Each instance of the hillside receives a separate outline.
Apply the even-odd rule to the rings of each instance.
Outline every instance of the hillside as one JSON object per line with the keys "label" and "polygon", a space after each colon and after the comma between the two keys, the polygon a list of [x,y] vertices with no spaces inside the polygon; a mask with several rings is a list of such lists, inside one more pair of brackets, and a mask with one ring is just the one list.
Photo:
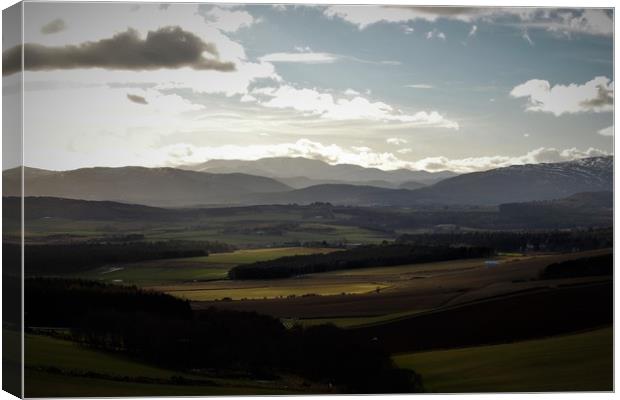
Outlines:
{"label": "hillside", "polygon": [[[38,170],[29,168],[25,168],[25,196],[46,196],[88,200],[103,200],[164,207],[172,207],[191,206],[201,204],[238,204],[248,195],[256,193],[281,192],[291,189],[282,183],[270,178],[237,173],[225,174],[215,174],[168,168],[155,168],[133,167],[109,168],[97,167],[58,172]],[[6,189],[3,196],[17,196],[21,193],[9,188],[15,188],[20,177],[19,169],[3,171],[3,182]]]}
{"label": "hillside", "polygon": [[210,160],[201,164],[185,166],[186,169],[215,173],[230,173],[237,172],[276,178],[296,178],[303,177],[324,182],[328,180],[334,183],[351,183],[371,185],[370,181],[382,181],[397,184],[413,181],[423,184],[431,184],[445,178],[455,176],[456,173],[449,171],[432,172],[403,169],[386,171],[376,168],[365,168],[359,165],[345,164],[332,165],[323,161],[297,157],[274,157],[251,161],[241,160]]}
{"label": "hillside", "polygon": [[569,162],[517,165],[480,172],[465,174],[446,179],[430,187],[422,188],[415,191],[417,202],[437,202],[447,204],[469,204],[494,205],[503,203],[524,202],[556,199],[570,196],[580,192],[613,191],[613,156],[581,159]]}

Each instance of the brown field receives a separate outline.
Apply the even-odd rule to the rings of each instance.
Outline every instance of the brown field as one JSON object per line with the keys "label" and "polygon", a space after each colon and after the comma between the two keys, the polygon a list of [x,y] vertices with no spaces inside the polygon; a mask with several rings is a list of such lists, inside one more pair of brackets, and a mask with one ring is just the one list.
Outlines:
{"label": "brown field", "polygon": [[[228,309],[256,311],[282,318],[313,319],[387,316],[393,314],[430,310],[518,292],[555,289],[559,284],[581,284],[604,281],[610,278],[601,277],[555,280],[538,280],[538,276],[544,267],[555,262],[608,253],[611,249],[575,253],[521,257],[502,257],[498,266],[486,267],[483,260],[468,260],[379,268],[373,268],[308,275],[304,277],[269,281],[207,282],[198,289],[207,290],[234,285],[238,287],[271,287],[284,298],[261,299],[223,302],[199,301],[192,303],[195,310],[215,306]],[[326,296],[315,296],[287,298],[287,292],[294,288],[304,287],[309,294],[314,289],[338,284],[345,288],[370,282],[376,287],[384,287],[380,291],[372,290],[367,293]],[[341,290],[347,294],[352,291]]]}

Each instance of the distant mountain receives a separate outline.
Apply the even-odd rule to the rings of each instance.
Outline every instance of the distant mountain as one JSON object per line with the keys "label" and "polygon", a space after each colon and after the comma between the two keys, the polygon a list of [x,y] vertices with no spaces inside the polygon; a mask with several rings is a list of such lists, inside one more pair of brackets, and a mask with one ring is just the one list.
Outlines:
{"label": "distant mountain", "polygon": [[580,159],[568,162],[518,165],[481,172],[469,173],[446,179],[432,186],[414,190],[417,202],[452,204],[467,204],[494,205],[504,203],[550,200],[567,197],[580,192],[613,191],[613,156]]}
{"label": "distant mountain", "polygon": [[[271,204],[309,204],[315,202],[328,202],[337,205],[378,206],[446,205],[490,205],[560,199],[584,192],[613,191],[613,157],[597,157],[561,163],[522,165],[460,175],[415,190],[386,188],[368,185],[350,184],[321,184],[295,189],[273,178],[237,173],[218,173],[200,172],[170,168],[125,167],[119,168],[88,168],[59,172],[25,168],[26,196],[46,196],[88,200],[103,200],[163,207]],[[19,169],[3,171],[4,196],[19,196],[18,185],[21,174]],[[416,184],[405,180],[401,186],[415,188]],[[593,195],[582,194],[569,201]],[[315,161],[302,159],[302,163]]]}
{"label": "distant mountain", "polygon": [[401,183],[398,187],[398,188],[403,189],[413,190],[418,189],[422,187],[425,187],[426,185],[416,181],[406,181],[408,182]]}
{"label": "distant mountain", "polygon": [[406,185],[417,188],[423,187],[427,185],[411,181],[401,184],[382,180],[360,181],[347,181],[328,179],[314,179],[303,177],[293,177],[291,178],[273,178],[295,189],[301,189],[313,186],[328,184],[344,184],[362,186],[372,186],[380,188],[395,189],[401,188],[403,184]]}
{"label": "distant mountain", "polygon": [[[270,178],[237,173],[225,174],[215,174],[168,168],[155,168],[133,167],[109,168],[98,167],[59,172],[25,168],[25,196],[48,196],[74,199],[114,201],[154,206],[171,207],[191,206],[201,204],[241,204],[247,196],[258,193],[280,192],[290,190],[289,186]],[[3,183],[8,190],[3,191],[3,196],[17,196],[21,193],[16,191],[21,173],[19,169],[3,171]]]}
{"label": "distant mountain", "polygon": [[235,172],[277,178],[298,178],[302,177],[326,183],[343,183],[372,185],[371,182],[388,182],[392,184],[399,184],[410,181],[414,181],[423,184],[431,184],[443,179],[457,175],[456,173],[449,171],[444,171],[432,173],[425,171],[415,171],[404,169],[386,171],[376,168],[365,168],[357,165],[347,164],[332,165],[322,161],[298,157],[277,157],[273,158],[265,158],[253,161],[239,160],[212,160],[199,164],[181,167],[185,169],[215,173],[231,173]]}

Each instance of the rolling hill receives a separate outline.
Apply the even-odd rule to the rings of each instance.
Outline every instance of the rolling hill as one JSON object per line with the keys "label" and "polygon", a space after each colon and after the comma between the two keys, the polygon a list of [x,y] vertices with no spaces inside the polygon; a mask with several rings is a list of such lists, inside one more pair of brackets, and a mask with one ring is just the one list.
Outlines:
{"label": "rolling hill", "polygon": [[[108,168],[98,167],[56,172],[29,168],[25,168],[25,196],[46,196],[88,200],[103,200],[164,207],[178,207],[202,204],[239,204],[250,194],[287,191],[291,188],[271,178],[237,173],[225,174],[215,174],[167,168],[122,167],[118,168]],[[2,196],[20,196],[19,192],[12,188],[19,188],[20,169],[3,170],[3,182],[6,189]]]}
{"label": "rolling hill", "polygon": [[480,172],[469,173],[446,179],[432,186],[415,190],[415,201],[425,203],[497,205],[503,203],[525,202],[557,199],[566,197],[582,192],[613,191],[613,156],[586,158],[568,162],[517,165]]}
{"label": "rolling hill", "polygon": [[251,161],[241,160],[210,160],[201,164],[185,166],[180,168],[213,173],[230,173],[237,172],[276,178],[298,178],[303,177],[323,183],[344,183],[374,186],[372,182],[388,182],[392,184],[400,184],[411,181],[426,185],[435,183],[443,179],[457,175],[456,173],[449,171],[432,172],[403,169],[386,171],[376,168],[365,168],[357,165],[347,164],[332,165],[323,161],[297,157],[274,157]]}

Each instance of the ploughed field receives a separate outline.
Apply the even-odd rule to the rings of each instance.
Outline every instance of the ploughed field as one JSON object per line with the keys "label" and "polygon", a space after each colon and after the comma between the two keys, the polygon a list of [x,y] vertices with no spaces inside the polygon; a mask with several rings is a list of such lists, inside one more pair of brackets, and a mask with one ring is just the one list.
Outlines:
{"label": "ploughed field", "polygon": [[[392,316],[396,318],[415,313],[518,293],[530,293],[553,290],[563,285],[583,285],[608,281],[609,277],[594,277],[547,280],[538,279],[541,272],[547,265],[557,262],[608,253],[612,250],[597,250],[577,253],[527,256],[513,255],[494,258],[499,264],[488,267],[484,259],[461,260],[387,267],[383,267],[327,272],[277,280],[217,281],[186,285],[190,294],[185,293],[185,298],[197,298],[202,293],[221,292],[224,297],[225,288],[235,288],[239,296],[249,300],[231,301],[196,301],[192,304],[195,309],[202,309],[214,306],[227,309],[254,311],[301,323],[312,323],[316,320],[338,324],[343,321],[350,327],[356,317],[361,325],[378,318],[384,322]],[[353,294],[354,290],[342,290],[341,294],[325,296],[312,296],[321,288],[340,285],[344,288],[354,288],[364,284],[369,286],[367,293]],[[273,296],[252,296],[259,288],[271,288]],[[169,293],[175,294],[183,285],[168,286]],[[167,290],[164,285],[158,289]],[[305,291],[306,296],[298,296]]]}

